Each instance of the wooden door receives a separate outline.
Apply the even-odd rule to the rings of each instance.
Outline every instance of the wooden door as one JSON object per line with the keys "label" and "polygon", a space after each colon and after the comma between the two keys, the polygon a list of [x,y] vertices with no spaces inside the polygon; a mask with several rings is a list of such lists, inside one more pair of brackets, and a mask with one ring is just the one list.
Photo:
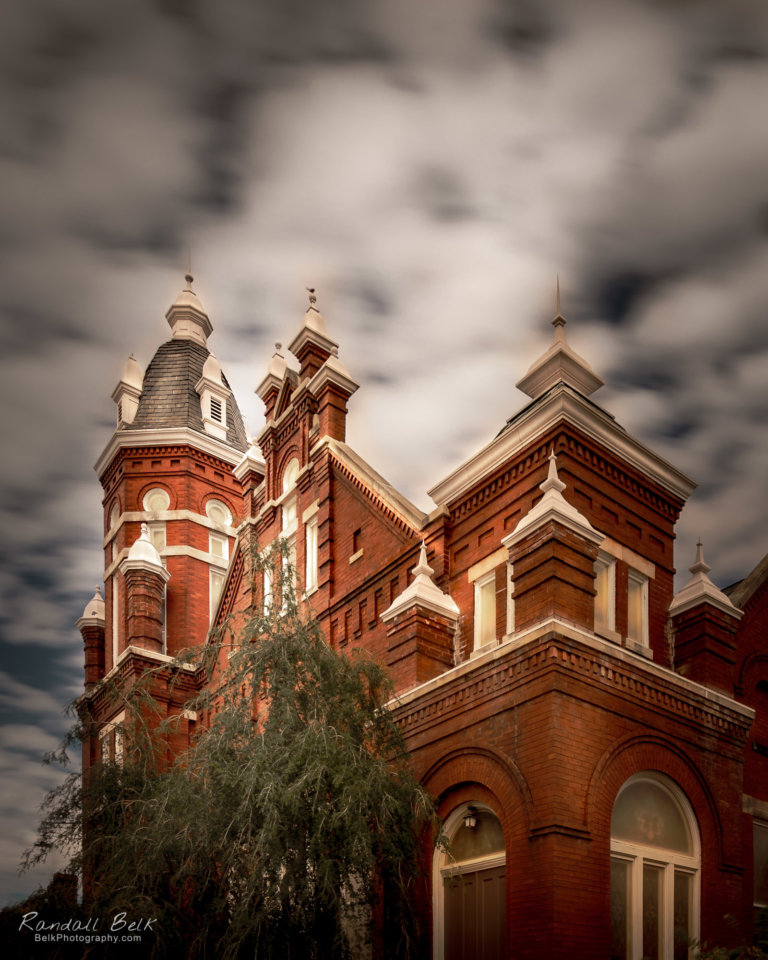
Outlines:
{"label": "wooden door", "polygon": [[503,960],[505,953],[505,865],[493,868],[464,873],[458,876],[444,878],[444,960]]}

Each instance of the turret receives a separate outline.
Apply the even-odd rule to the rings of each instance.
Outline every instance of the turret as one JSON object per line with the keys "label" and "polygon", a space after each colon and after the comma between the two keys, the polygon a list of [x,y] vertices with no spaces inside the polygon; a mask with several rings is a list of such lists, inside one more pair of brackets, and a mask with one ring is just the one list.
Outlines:
{"label": "turret", "polygon": [[93,596],[87,603],[82,615],[76,623],[77,628],[81,633],[84,644],[85,682],[86,689],[90,688],[104,675],[105,661],[105,603],[98,585]]}
{"label": "turret", "polygon": [[126,646],[135,646],[157,653],[164,652],[163,625],[164,590],[170,576],[150,538],[147,523],[142,523],[140,537],[134,542],[120,568],[125,581],[127,616]]}
{"label": "turret", "polygon": [[711,568],[704,561],[702,544],[699,539],[695,563],[689,568],[692,576],[688,582],[675,596],[669,609],[674,638],[674,667],[682,674],[703,684],[713,686],[733,695],[736,654],[736,632],[743,613],[731,601],[707,576]]}

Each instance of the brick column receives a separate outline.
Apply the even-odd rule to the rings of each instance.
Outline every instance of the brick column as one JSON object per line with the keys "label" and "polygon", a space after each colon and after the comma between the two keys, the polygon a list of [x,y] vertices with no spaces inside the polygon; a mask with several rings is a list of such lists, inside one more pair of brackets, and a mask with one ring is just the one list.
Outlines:
{"label": "brick column", "polygon": [[510,561],[513,567],[515,632],[521,631],[554,617],[590,631],[594,630],[594,563],[603,537],[578,510],[565,500],[562,493],[566,486],[558,477],[554,452],[551,452],[548,477],[539,487],[545,494],[502,542],[508,548]]}
{"label": "brick column", "polygon": [[698,542],[696,562],[689,568],[693,576],[673,600],[669,610],[674,636],[674,667],[680,674],[705,685],[717,688],[732,696],[734,692],[734,673],[736,657],[736,632],[743,613],[731,603],[730,599],[712,583],[707,574],[711,568],[704,562],[702,543]]}
{"label": "brick column", "polygon": [[141,537],[134,543],[120,568],[125,578],[127,617],[126,646],[132,645],[156,652],[162,652],[163,618],[163,597],[165,586],[171,575],[163,566],[159,555],[149,538],[147,525],[143,523]]}
{"label": "brick column", "polygon": [[396,692],[403,692],[442,673],[453,665],[454,636],[459,613],[457,606],[450,596],[442,592],[432,580],[433,570],[427,563],[426,545],[422,543],[418,565],[412,570],[415,578],[380,617],[388,625],[387,636],[388,640],[387,665],[391,669]]}
{"label": "brick column", "polygon": [[104,677],[105,667],[105,605],[98,585],[94,596],[86,606],[83,615],[76,623],[77,628],[80,632],[84,642],[85,684],[87,690]]}

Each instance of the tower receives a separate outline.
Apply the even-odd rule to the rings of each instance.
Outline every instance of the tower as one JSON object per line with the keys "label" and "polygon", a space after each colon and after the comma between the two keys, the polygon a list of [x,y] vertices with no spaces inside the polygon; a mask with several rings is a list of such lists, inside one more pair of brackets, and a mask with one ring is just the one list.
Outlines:
{"label": "tower", "polygon": [[[243,485],[234,468],[245,459],[258,472],[259,464],[250,453],[240,411],[219,364],[207,345],[213,325],[192,287],[193,278],[188,274],[184,288],[165,314],[172,337],[158,348],[144,373],[131,355],[112,397],[116,405],[116,427],[95,467],[103,489],[105,601],[90,604],[78,624],[85,640],[89,685],[109,675],[139,675],[146,666],[158,666],[205,641],[227,571],[238,524],[243,514]],[[97,723],[114,721],[102,697],[88,704]],[[180,690],[167,696],[169,712],[182,695]]]}

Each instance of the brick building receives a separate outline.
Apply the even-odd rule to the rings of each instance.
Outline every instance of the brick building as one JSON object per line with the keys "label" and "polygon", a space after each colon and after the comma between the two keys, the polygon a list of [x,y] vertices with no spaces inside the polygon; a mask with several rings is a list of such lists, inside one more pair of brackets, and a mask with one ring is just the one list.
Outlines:
{"label": "brick building", "polygon": [[[335,649],[364,647],[390,669],[398,696],[392,705],[407,739],[415,771],[434,796],[453,844],[453,859],[425,850],[428,884],[422,907],[435,960],[462,958],[679,958],[688,956],[687,937],[731,944],[751,935],[754,905],[768,903],[768,676],[766,558],[745,580],[723,592],[710,581],[700,545],[687,585],[674,594],[674,525],[695,483],[626,432],[593,398],[603,382],[566,341],[564,317],[554,317],[554,341],[517,384],[531,401],[503,424],[493,440],[428,492],[437,506],[426,515],[389,484],[345,443],[346,408],[358,385],[344,365],[313,298],[285,357],[279,344],[257,391],[265,406],[265,426],[249,444],[235,398],[207,344],[212,326],[187,277],[187,286],[166,314],[173,338],[159,348],[145,372],[130,358],[114,393],[118,425],[96,466],[104,493],[105,595],[95,594],[78,623],[85,645],[85,693],[102,731],[85,751],[85,766],[114,744],[114,717],[96,682],[114,670],[131,677],[206,639],[210,624],[244,603],[243,541],[251,537],[261,547],[286,538],[307,601]],[[185,684],[156,688],[169,714],[179,714],[180,749],[196,723],[182,705],[200,679],[191,675]]]}

